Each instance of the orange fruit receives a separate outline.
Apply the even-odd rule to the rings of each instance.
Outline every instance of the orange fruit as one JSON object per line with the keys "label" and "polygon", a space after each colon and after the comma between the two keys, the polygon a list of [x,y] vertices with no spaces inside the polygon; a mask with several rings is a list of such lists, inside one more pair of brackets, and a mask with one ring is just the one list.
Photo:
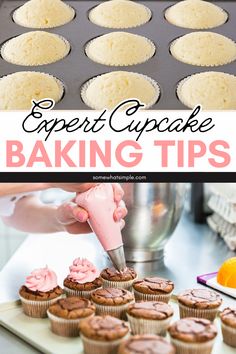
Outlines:
{"label": "orange fruit", "polygon": [[217,282],[221,285],[232,288],[236,288],[236,256],[225,261],[221,266],[218,272],[217,277]]}

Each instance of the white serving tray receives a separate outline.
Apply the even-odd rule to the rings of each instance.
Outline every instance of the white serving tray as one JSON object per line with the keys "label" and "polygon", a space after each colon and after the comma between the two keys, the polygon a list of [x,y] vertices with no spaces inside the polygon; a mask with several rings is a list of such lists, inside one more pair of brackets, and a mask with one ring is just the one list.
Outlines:
{"label": "white serving tray", "polygon": [[[2,304],[0,306],[0,324],[16,335],[18,336],[45,354],[56,354],[60,353],[67,354],[83,354],[83,346],[80,338],[66,338],[55,335],[50,330],[49,319],[36,319],[30,318],[23,314],[19,301],[17,302],[13,302]],[[228,346],[223,343],[222,338],[219,318],[216,322],[218,329],[218,336],[212,354],[235,354],[235,349]],[[178,305],[173,301],[170,302],[175,312],[174,319],[178,319]]]}

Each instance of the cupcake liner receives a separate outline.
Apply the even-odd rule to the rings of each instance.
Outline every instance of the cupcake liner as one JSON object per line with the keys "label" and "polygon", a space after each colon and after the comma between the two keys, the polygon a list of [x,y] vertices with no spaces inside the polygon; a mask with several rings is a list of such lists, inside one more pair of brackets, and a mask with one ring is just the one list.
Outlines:
{"label": "cupcake liner", "polygon": [[[236,60],[236,55],[233,57],[228,61],[223,61],[219,63],[207,64],[203,64],[195,63],[184,61],[176,56],[172,49],[173,49],[173,47],[177,41],[179,39],[184,36],[180,36],[171,42],[169,48],[170,53],[174,58],[180,62],[184,63],[184,64],[196,66],[201,67],[210,67],[208,68],[214,67],[226,65],[231,63]],[[227,37],[227,39],[231,41],[236,47],[236,42],[231,39]]]}
{"label": "cupcake liner", "polygon": [[149,8],[144,5],[140,3],[139,5],[142,5],[145,10],[147,13],[147,20],[139,23],[140,24],[134,25],[128,25],[124,27],[125,26],[110,26],[102,24],[93,19],[92,21],[91,17],[92,13],[96,6],[92,9],[90,10],[88,18],[89,18],[90,22],[94,23],[96,25],[100,26],[100,27],[116,29],[121,29],[136,28],[143,25],[147,23],[151,20],[152,16],[152,12]]}
{"label": "cupcake liner", "polygon": [[99,315],[108,315],[121,319],[126,320],[127,316],[126,315],[126,311],[129,306],[130,305],[134,303],[136,301],[132,301],[128,303],[123,305],[114,305],[116,306],[102,305],[100,304],[94,303],[96,307],[96,314]]}
{"label": "cupcake liner", "polygon": [[210,354],[212,351],[215,339],[214,341],[214,339],[210,341],[203,343],[188,343],[178,340],[171,338],[171,341],[174,346],[175,346],[176,350],[176,354]]}
{"label": "cupcake liner", "polygon": [[91,353],[98,354],[116,354],[120,344],[129,337],[129,333],[124,337],[120,339],[111,341],[96,341],[88,338],[81,334],[80,335],[83,343],[84,349],[84,354],[93,354]]}
{"label": "cupcake liner", "polygon": [[85,317],[77,319],[67,319],[58,317],[50,313],[50,311],[47,311],[48,319],[49,317],[51,327],[51,331],[55,334],[66,337],[74,337],[79,336],[79,324],[81,320],[86,319],[87,319],[94,316],[94,313],[90,316]]}
{"label": "cupcake liner", "polygon": [[119,63],[119,60],[117,61],[110,62],[98,60],[98,58],[94,57],[91,52],[89,54],[90,45],[98,38],[104,36],[102,35],[101,35],[89,41],[86,45],[84,51],[85,49],[85,53],[88,57],[90,59],[95,62],[103,65],[112,66],[121,66],[119,67],[126,66],[137,65],[146,62],[153,57],[156,51],[156,47],[153,42],[149,39],[143,36],[138,35],[147,41],[151,47],[150,55],[143,59],[135,62],[130,62],[125,64]]}
{"label": "cupcake liner", "polygon": [[134,294],[136,301],[159,301],[163,302],[168,303],[171,297],[172,292],[168,294],[146,294],[139,292],[134,289]]}
{"label": "cupcake liner", "polygon": [[181,26],[175,23],[169,19],[167,18],[169,10],[174,6],[172,5],[166,9],[165,14],[164,16],[167,22],[171,24],[180,28],[196,30],[207,30],[216,28],[221,26],[227,22],[229,17],[229,14],[223,9],[219,7],[218,8],[220,11],[224,13],[224,21],[214,26],[205,26],[197,27]]}
{"label": "cupcake liner", "polygon": [[103,282],[103,288],[115,288],[124,289],[132,292],[132,286],[134,282],[137,278],[127,281],[112,281],[102,278]]}
{"label": "cupcake liner", "polygon": [[[153,99],[147,104],[146,105],[144,109],[148,109],[152,106],[159,100],[161,92],[160,88],[157,82],[151,78],[145,75],[138,73],[141,76],[145,79],[149,81],[151,83],[155,90],[155,95]],[[100,76],[102,76],[103,75],[99,75],[90,79],[82,85],[81,90],[81,97],[83,101],[86,105],[92,109],[96,110],[98,109],[94,106],[93,102],[90,102],[86,95],[86,92],[90,84]],[[132,72],[128,72],[128,73],[132,73],[137,74],[137,73]]]}
{"label": "cupcake liner", "polygon": [[71,49],[71,47],[69,41],[63,37],[57,34],[53,34],[58,37],[64,42],[65,46],[65,50],[64,55],[59,58],[55,59],[52,61],[45,61],[42,63],[29,63],[27,64],[23,62],[18,61],[18,62],[13,61],[8,59],[6,55],[5,57],[4,50],[6,46],[10,41],[19,36],[16,36],[8,40],[1,46],[0,53],[1,57],[7,62],[16,65],[29,66],[40,66],[45,65],[52,64],[61,60],[65,58],[69,53]]}
{"label": "cupcake liner", "polygon": [[132,316],[130,316],[127,312],[127,317],[130,324],[132,334],[136,335],[153,334],[164,336],[165,336],[166,332],[167,329],[171,321],[172,317],[172,316],[166,319],[162,320],[155,320],[140,318],[136,318]]}
{"label": "cupcake liner", "polygon": [[85,298],[90,299],[91,299],[91,295],[95,290],[102,289],[102,287],[97,288],[93,290],[88,291],[84,290],[79,290],[71,289],[67,287],[64,286],[64,291],[67,297],[76,296]]}
{"label": "cupcake liner", "polygon": [[231,327],[222,322],[221,321],[221,326],[223,338],[223,341],[228,345],[236,348],[236,328]]}
{"label": "cupcake liner", "polygon": [[22,6],[20,6],[13,12],[12,16],[12,20],[17,24],[21,26],[26,28],[39,29],[47,29],[59,27],[64,25],[70,22],[75,18],[76,14],[75,9],[71,6],[69,4],[65,4],[70,8],[71,12],[71,16],[70,19],[63,22],[59,24],[51,26],[50,25],[48,26],[45,25],[41,26],[28,26],[24,23],[23,23],[18,19],[17,18],[17,13],[19,9]]}
{"label": "cupcake liner", "polygon": [[203,318],[207,319],[213,322],[216,317],[218,312],[218,308],[212,309],[203,309],[191,308],[179,303],[179,306],[180,318],[192,317]]}
{"label": "cupcake liner", "polygon": [[59,299],[63,297],[64,296],[59,296],[55,298],[50,300],[40,301],[24,299],[22,296],[19,296],[21,301],[23,311],[27,316],[37,318],[46,318],[47,316],[47,311],[49,307]]}

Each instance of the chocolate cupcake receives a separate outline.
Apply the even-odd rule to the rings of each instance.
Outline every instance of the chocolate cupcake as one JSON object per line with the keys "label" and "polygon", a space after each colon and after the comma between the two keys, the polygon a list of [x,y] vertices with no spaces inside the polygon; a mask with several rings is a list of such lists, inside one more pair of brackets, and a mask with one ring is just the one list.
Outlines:
{"label": "chocolate cupcake", "polygon": [[168,327],[173,316],[174,312],[171,306],[163,302],[151,301],[141,302],[135,303],[129,306],[127,310],[127,315],[131,328],[131,332],[134,334],[154,334],[165,335]]}
{"label": "chocolate cupcake", "polygon": [[170,335],[172,344],[175,346],[177,354],[211,354],[214,343],[215,338],[217,335],[217,329],[215,325],[210,321],[206,319],[192,318],[186,318],[178,321],[171,325],[168,330]]}
{"label": "chocolate cupcake", "polygon": [[221,321],[221,326],[223,338],[224,342],[230,346],[235,347],[236,349],[236,308],[232,308],[228,307],[222,311],[220,315]]}
{"label": "chocolate cupcake", "polygon": [[109,316],[96,316],[80,322],[80,331],[82,342],[83,340],[84,352],[85,354],[89,354],[93,353],[100,354],[111,354],[116,353],[119,346],[121,342],[129,336],[129,327],[125,322],[113,317]]}
{"label": "chocolate cupcake", "polygon": [[138,280],[133,283],[134,294],[137,301],[141,300],[150,301],[162,301],[168,303],[170,299],[172,291],[173,291],[174,287],[174,283],[171,281],[163,278],[155,277],[148,277],[150,278],[145,278],[142,280]]}
{"label": "chocolate cupcake", "polygon": [[99,315],[110,315],[122,319],[126,319],[126,310],[130,304],[134,303],[134,295],[130,292],[128,290],[115,288],[106,288],[104,289],[99,289],[95,291],[91,294],[91,300],[95,303],[96,307],[96,313]]}
{"label": "chocolate cupcake", "polygon": [[39,269],[37,269],[31,272],[31,274],[27,277],[24,285],[20,288],[19,293],[20,299],[22,304],[23,312],[28,316],[38,318],[42,318],[47,317],[47,310],[49,306],[59,299],[63,293],[63,290],[58,286],[57,281],[57,277],[55,273],[47,267]]}
{"label": "chocolate cupcake", "polygon": [[180,312],[180,318],[189,317],[207,318],[212,321],[214,320],[217,314],[219,308],[222,302],[222,297],[214,291],[207,289],[189,289],[178,295],[179,308]]}
{"label": "chocolate cupcake", "polygon": [[78,258],[73,261],[73,264],[69,268],[71,273],[65,278],[64,283],[64,290],[67,296],[77,296],[84,297],[90,299],[91,295],[93,291],[102,287],[102,281],[100,277],[100,273],[98,269],[89,261],[86,259],[82,259]]}
{"label": "chocolate cupcake", "polygon": [[143,353],[143,354],[147,353],[154,354],[175,354],[176,352],[174,346],[168,342],[168,341],[161,337],[154,335],[134,335],[136,336],[131,336],[128,340],[124,341],[120,346],[118,352],[118,354],[138,354]]}
{"label": "chocolate cupcake", "polygon": [[50,306],[47,312],[51,325],[52,332],[58,335],[68,337],[74,337],[79,335],[79,324],[81,320],[90,317],[94,316],[95,312],[95,306],[88,299],[76,297],[70,297],[68,298],[59,299],[57,302]]}
{"label": "chocolate cupcake", "polygon": [[129,268],[127,267],[122,273],[117,271],[115,268],[108,268],[104,269],[101,273],[101,277],[103,281],[103,287],[105,288],[109,287],[116,288],[120,288],[132,291],[132,285],[136,278],[137,278],[137,274],[133,268]]}

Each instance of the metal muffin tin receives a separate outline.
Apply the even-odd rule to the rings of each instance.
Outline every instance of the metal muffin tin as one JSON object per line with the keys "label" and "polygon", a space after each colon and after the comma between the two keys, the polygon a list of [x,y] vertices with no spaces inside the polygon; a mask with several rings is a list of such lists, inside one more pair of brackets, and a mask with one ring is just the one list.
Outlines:
{"label": "metal muffin tin", "polygon": [[[80,94],[81,86],[88,80],[100,74],[117,70],[123,70],[145,74],[155,80],[159,84],[161,91],[161,96],[159,100],[151,109],[159,110],[164,109],[187,109],[178,99],[176,95],[176,85],[182,79],[192,74],[211,70],[224,72],[236,75],[236,61],[226,65],[214,67],[201,67],[189,65],[178,61],[172,57],[169,51],[169,44],[176,38],[194,30],[181,28],[170,24],[164,19],[164,10],[177,2],[175,1],[144,1],[137,1],[147,6],[152,12],[152,17],[149,22],[141,26],[135,28],[120,30],[145,36],[154,42],[157,48],[155,55],[145,63],[126,67],[117,67],[102,65],[91,61],[86,55],[84,51],[84,47],[89,40],[103,34],[117,30],[100,27],[90,22],[88,18],[88,11],[103,1],[91,1],[75,0],[66,2],[76,10],[76,17],[69,23],[59,27],[51,29],[44,30],[61,35],[67,39],[71,46],[71,50],[68,56],[58,62],[47,65],[29,67],[11,64],[0,58],[0,77],[4,76],[17,71],[40,71],[53,75],[62,81],[65,85],[65,94],[62,100],[56,105],[56,109],[69,110],[82,110],[89,109],[82,100]],[[4,43],[8,39],[28,31],[32,31],[32,29],[22,27],[13,22],[12,17],[12,12],[18,7],[25,3],[25,1],[13,0],[0,0],[0,43]],[[208,30],[222,34],[236,41],[236,33],[235,29],[236,21],[236,1],[212,1],[229,13],[229,19],[225,24],[219,27]]]}

